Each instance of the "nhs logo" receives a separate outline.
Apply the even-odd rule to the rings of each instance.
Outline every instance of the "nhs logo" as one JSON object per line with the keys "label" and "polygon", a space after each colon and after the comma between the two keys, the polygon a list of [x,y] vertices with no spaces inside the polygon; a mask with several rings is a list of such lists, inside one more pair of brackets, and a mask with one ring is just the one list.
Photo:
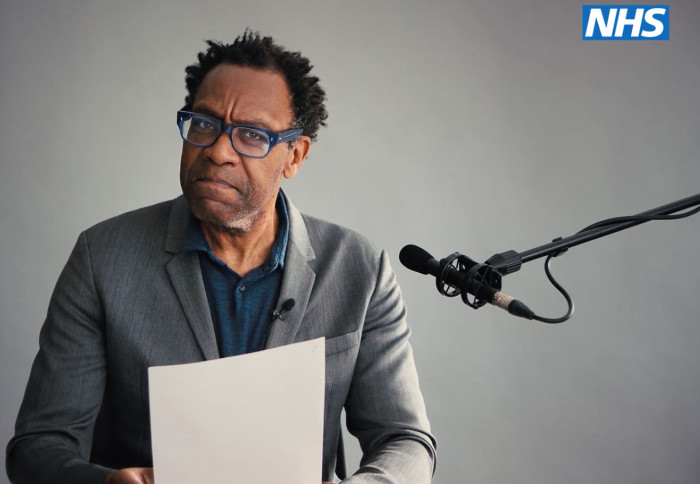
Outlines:
{"label": "nhs logo", "polygon": [[669,5],[583,5],[582,26],[583,40],[669,40]]}

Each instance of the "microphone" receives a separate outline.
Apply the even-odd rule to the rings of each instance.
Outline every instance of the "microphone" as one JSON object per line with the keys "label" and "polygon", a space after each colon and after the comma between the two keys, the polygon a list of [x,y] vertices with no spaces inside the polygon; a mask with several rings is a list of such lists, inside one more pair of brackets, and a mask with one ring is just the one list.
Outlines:
{"label": "microphone", "polygon": [[285,300],[279,309],[275,309],[272,311],[273,321],[276,319],[285,320],[288,312],[295,306],[295,300],[292,298],[288,298],[290,299]]}
{"label": "microphone", "polygon": [[265,334],[265,345],[269,337],[270,332],[273,325],[277,319],[284,321],[286,320],[287,314],[295,305],[295,301],[292,297],[284,301],[280,307],[275,309],[271,311],[272,318],[270,322],[267,327]]}
{"label": "microphone", "polygon": [[[498,284],[498,290],[484,281],[484,275],[477,270],[479,265],[464,256],[453,257],[448,263],[448,259],[437,260],[425,250],[415,245],[407,245],[400,250],[399,258],[401,263],[407,268],[413,271],[428,275],[436,276],[439,291],[446,295],[456,295],[460,292],[465,292],[471,294],[479,301],[472,304],[466,301],[470,305],[476,309],[482,305],[484,301],[508,311],[510,314],[528,319],[533,319],[535,313],[517,299],[500,292],[500,277],[495,280]],[[445,284],[458,290],[450,294],[440,288]],[[461,266],[459,270],[449,263],[455,260],[459,260]]]}

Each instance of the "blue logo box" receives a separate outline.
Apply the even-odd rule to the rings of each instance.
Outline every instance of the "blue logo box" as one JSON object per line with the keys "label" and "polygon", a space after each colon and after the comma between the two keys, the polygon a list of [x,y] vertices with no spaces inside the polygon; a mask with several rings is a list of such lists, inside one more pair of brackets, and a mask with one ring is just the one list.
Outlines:
{"label": "blue logo box", "polygon": [[582,40],[669,40],[669,5],[582,5]]}

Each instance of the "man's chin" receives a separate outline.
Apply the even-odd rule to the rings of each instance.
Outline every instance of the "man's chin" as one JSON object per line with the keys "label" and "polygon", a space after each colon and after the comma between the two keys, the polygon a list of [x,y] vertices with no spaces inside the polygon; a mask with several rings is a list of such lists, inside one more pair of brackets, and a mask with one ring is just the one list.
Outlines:
{"label": "man's chin", "polygon": [[203,223],[216,228],[235,231],[248,231],[254,223],[254,218],[250,214],[246,214],[243,208],[208,199],[196,199],[198,200],[188,201],[189,208],[195,217]]}

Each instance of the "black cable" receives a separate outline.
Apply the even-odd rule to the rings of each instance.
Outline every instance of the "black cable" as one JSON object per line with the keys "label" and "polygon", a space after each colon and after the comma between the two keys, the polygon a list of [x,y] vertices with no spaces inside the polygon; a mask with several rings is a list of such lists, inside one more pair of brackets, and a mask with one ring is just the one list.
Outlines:
{"label": "black cable", "polygon": [[671,215],[646,215],[648,216],[641,215],[616,217],[597,222],[581,230],[576,233],[580,233],[604,226],[620,223],[629,222],[643,222],[657,220],[673,220],[688,217],[697,213],[700,212],[700,206],[696,207],[696,208],[683,213]]}
{"label": "black cable", "polygon": [[[685,218],[700,212],[700,206],[680,214],[666,215],[641,215],[617,217],[603,220],[588,226],[576,233],[581,233],[598,228],[619,223],[634,222],[643,222],[657,220],[672,220]],[[573,313],[574,309],[574,305],[570,296],[564,288],[556,281],[552,275],[549,267],[551,258],[562,254],[566,249],[554,252],[548,255],[545,264],[545,272],[549,280],[564,297],[568,305],[568,310],[566,314],[559,318],[546,318],[536,315],[532,316],[535,320],[551,324],[555,324],[563,322],[569,319]]]}
{"label": "black cable", "polygon": [[545,262],[545,272],[549,280],[564,297],[568,305],[568,310],[566,314],[559,318],[546,318],[536,315],[532,316],[535,320],[546,323],[553,324],[561,323],[568,320],[574,312],[574,304],[572,299],[568,293],[553,277],[549,269],[550,261],[553,256],[550,253]]}

